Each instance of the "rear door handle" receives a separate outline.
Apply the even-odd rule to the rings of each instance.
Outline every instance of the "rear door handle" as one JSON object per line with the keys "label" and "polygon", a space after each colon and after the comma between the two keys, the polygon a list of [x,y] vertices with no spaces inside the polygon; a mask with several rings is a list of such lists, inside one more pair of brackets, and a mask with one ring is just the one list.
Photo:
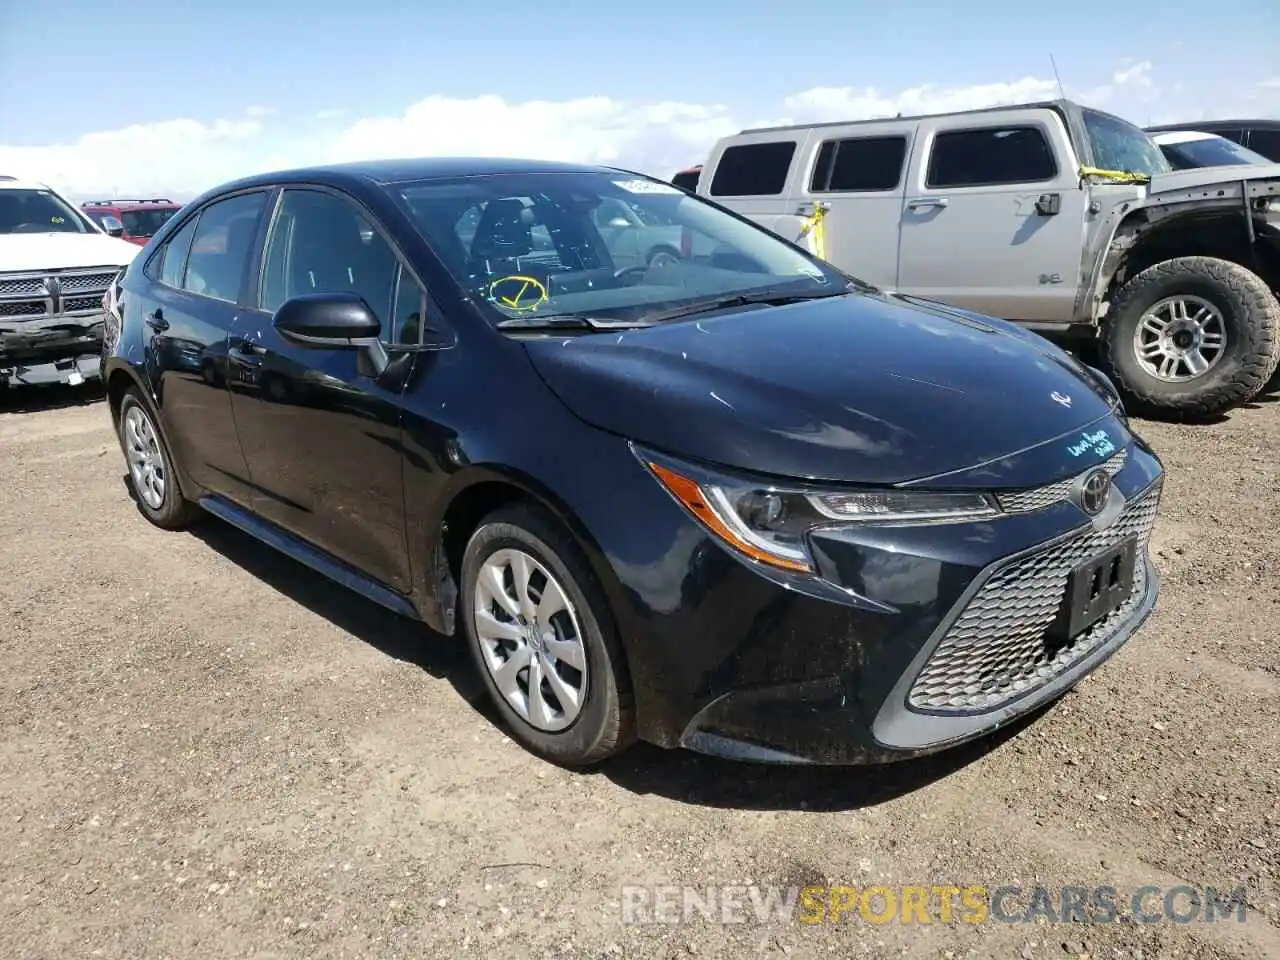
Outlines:
{"label": "rear door handle", "polygon": [[159,307],[145,318],[146,324],[152,329],[157,332],[167,331],[170,327],[169,321],[165,320],[161,309]]}
{"label": "rear door handle", "polygon": [[949,199],[945,197],[923,197],[908,201],[907,205],[908,209],[946,208],[949,203]]}

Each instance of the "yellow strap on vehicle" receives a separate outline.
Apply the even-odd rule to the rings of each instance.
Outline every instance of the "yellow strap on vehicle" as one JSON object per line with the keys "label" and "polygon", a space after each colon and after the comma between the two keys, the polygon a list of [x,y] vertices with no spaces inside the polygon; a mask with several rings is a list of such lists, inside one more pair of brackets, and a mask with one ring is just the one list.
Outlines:
{"label": "yellow strap on vehicle", "polygon": [[815,212],[805,220],[798,238],[802,239],[811,233],[813,237],[813,252],[819,258],[826,261],[824,220],[828,209],[820,203],[815,205]]}
{"label": "yellow strap on vehicle", "polygon": [[1110,170],[1098,168],[1081,166],[1079,172],[1080,178],[1095,177],[1121,183],[1138,184],[1145,184],[1150,182],[1150,177],[1145,175],[1126,171]]}

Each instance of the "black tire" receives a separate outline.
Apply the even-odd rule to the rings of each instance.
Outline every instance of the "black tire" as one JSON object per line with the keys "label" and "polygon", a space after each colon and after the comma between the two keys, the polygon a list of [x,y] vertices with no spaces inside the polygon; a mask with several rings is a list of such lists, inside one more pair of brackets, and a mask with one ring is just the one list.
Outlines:
{"label": "black tire", "polygon": [[[476,667],[490,696],[515,740],[536,755],[557,764],[578,767],[595,764],[626,749],[635,739],[634,708],[625,659],[610,609],[579,547],[554,519],[532,504],[515,504],[486,515],[471,537],[462,560],[460,595],[463,627]],[[484,562],[504,547],[521,550],[542,564],[558,581],[576,610],[586,661],[586,694],[579,714],[569,727],[555,732],[540,731],[517,712],[501,694],[487,666],[476,629],[475,591],[478,576]]]}
{"label": "black tire", "polygon": [[203,515],[201,508],[183,495],[173,468],[173,459],[149,405],[145,402],[136,387],[130,387],[122,399],[119,416],[118,437],[129,468],[129,442],[127,434],[130,411],[137,410],[146,420],[156,440],[165,480],[162,500],[158,508],[149,504],[135,482],[132,470],[127,471],[129,488],[140,511],[153,525],[169,531],[187,527]]}
{"label": "black tire", "polygon": [[669,246],[662,245],[653,248],[649,251],[646,257],[646,262],[649,266],[653,266],[655,260],[661,255],[665,255],[675,259],[677,262],[684,261],[678,250]]}
{"label": "black tire", "polygon": [[[1106,371],[1125,394],[1133,412],[1183,419],[1208,419],[1252,399],[1263,389],[1280,361],[1280,305],[1264,280],[1245,267],[1227,260],[1196,256],[1171,259],[1147,268],[1125,283],[1114,298],[1102,332],[1102,358]],[[1217,362],[1199,377],[1179,382],[1164,381],[1145,371],[1138,361],[1133,338],[1144,313],[1160,300],[1181,294],[1196,296],[1214,305],[1222,314],[1227,344]]]}

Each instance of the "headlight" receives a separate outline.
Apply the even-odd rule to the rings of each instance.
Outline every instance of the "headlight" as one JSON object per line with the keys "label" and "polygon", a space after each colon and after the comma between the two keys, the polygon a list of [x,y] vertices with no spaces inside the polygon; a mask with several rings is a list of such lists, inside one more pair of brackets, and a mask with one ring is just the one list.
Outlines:
{"label": "headlight", "polygon": [[815,487],[765,485],[724,475],[634,448],[637,455],[672,497],[724,542],[751,559],[783,569],[808,573],[815,570],[806,545],[806,536],[815,529],[849,524],[945,522],[967,521],[996,516],[1001,512],[994,499],[985,493],[920,491],[896,489],[826,489]]}

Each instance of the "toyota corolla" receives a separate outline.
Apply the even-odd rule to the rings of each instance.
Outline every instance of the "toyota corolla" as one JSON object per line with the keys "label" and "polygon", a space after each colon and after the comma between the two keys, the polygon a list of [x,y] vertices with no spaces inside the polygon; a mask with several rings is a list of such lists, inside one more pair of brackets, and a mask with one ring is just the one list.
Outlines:
{"label": "toyota corolla", "polygon": [[[104,362],[111,408],[140,513],[170,530],[213,514],[371,600],[465,642],[505,723],[527,749],[562,764],[595,763],[640,739],[730,757],[774,762],[853,763],[905,758],[981,736],[1065,692],[1122,646],[1155,607],[1159,582],[1147,554],[1164,472],[1155,454],[1130,428],[1110,381],[1039,336],[999,320],[872,288],[735,214],[656,179],[608,168],[517,161],[436,159],[344,165],[255,176],[213,189],[166,223],[112,292]],[[599,229],[601,207],[620,202],[693,238],[678,254],[619,265],[618,238]]]}

